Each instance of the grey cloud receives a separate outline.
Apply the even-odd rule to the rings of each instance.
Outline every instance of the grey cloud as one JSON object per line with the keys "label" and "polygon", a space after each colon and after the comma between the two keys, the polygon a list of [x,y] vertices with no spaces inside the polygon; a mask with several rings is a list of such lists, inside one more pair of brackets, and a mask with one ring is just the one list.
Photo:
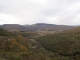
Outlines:
{"label": "grey cloud", "polygon": [[[13,23],[26,24],[31,24],[40,22],[43,23],[41,22],[45,23],[49,23],[47,22],[52,23],[53,21],[53,24],[70,24],[68,25],[80,24],[78,23],[79,21],[80,23],[79,19],[80,19],[79,17],[76,17],[80,15],[80,7],[79,9],[80,5],[80,0],[0,0],[0,13],[2,13],[8,15],[12,15],[10,17],[13,16],[11,17],[15,17],[14,20],[15,21],[17,21]],[[8,18],[7,16],[5,20],[4,18],[4,21],[8,20],[9,21],[11,20],[9,19],[10,20],[6,19]],[[77,19],[78,22],[73,22],[73,21],[77,21],[75,20]],[[64,23],[61,23],[62,22]]]}

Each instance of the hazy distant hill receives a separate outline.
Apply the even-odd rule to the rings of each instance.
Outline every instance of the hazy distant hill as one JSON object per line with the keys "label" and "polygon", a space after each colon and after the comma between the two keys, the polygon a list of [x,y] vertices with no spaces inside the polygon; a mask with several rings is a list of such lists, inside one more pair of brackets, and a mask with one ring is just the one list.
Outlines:
{"label": "hazy distant hill", "polygon": [[41,30],[52,27],[52,26],[56,26],[53,24],[48,24],[42,23],[39,23],[35,24],[26,26],[27,28],[35,31],[40,30]]}
{"label": "hazy distant hill", "polygon": [[28,25],[27,28],[34,30],[52,30],[53,32],[53,30],[57,31],[62,30],[66,30],[71,29],[76,27],[73,26],[61,25],[50,24],[40,23],[36,23],[38,24]]}
{"label": "hazy distant hill", "polygon": [[4,28],[3,29],[15,31],[16,29],[16,31],[21,30],[25,30],[25,27],[21,25],[17,24],[3,24],[5,25],[1,25],[0,28]]}
{"label": "hazy distant hill", "polygon": [[30,31],[31,29],[31,31],[44,30],[53,30],[57,31],[61,30],[61,31],[70,29],[75,28],[74,26],[70,26],[62,25],[48,24],[44,23],[36,23],[38,24],[28,25],[24,25],[12,24],[5,24],[0,26],[0,28],[7,29],[5,30],[18,31]]}

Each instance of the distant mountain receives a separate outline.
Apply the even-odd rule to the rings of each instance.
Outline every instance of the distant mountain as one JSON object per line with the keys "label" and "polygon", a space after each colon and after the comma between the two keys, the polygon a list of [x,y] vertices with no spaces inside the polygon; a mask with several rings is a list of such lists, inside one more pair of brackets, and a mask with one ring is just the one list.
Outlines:
{"label": "distant mountain", "polygon": [[31,31],[44,30],[53,30],[57,31],[62,30],[60,31],[65,30],[71,29],[76,27],[73,26],[61,25],[50,24],[42,23],[36,23],[38,24],[28,25],[24,25],[12,24],[5,24],[0,26],[0,28],[7,29],[5,30],[18,31],[27,31],[31,30]]}
{"label": "distant mountain", "polygon": [[53,24],[48,24],[42,23],[39,23],[35,24],[26,26],[27,29],[34,30],[34,31],[41,30],[52,27],[53,26],[55,25]]}
{"label": "distant mountain", "polygon": [[49,24],[43,23],[39,23],[35,24],[26,26],[27,29],[34,30],[34,31],[41,30],[42,30],[55,31],[61,31],[70,29],[75,28],[75,26],[71,26],[63,25]]}
{"label": "distant mountain", "polygon": [[52,26],[56,24],[52,24],[42,23],[37,23],[34,25],[43,25]]}
{"label": "distant mountain", "polygon": [[25,30],[25,27],[21,25],[17,24],[3,24],[5,25],[0,25],[0,29],[1,28],[8,30],[14,31]]}

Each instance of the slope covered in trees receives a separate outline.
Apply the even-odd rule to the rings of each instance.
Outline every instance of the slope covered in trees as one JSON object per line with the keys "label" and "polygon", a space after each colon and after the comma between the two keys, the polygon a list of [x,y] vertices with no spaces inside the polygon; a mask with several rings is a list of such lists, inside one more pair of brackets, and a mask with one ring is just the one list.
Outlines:
{"label": "slope covered in trees", "polygon": [[0,28],[0,36],[11,36],[11,33],[5,30]]}
{"label": "slope covered in trees", "polygon": [[[30,33],[27,34],[26,32],[24,36],[24,32],[9,32],[3,29],[0,29],[0,60],[45,60],[46,59],[44,54],[43,56],[43,54],[38,52],[38,48],[37,51],[33,48],[35,46],[36,48],[37,42],[33,41],[27,39],[27,37],[32,37],[30,35],[35,33],[33,33],[28,34]],[[29,35],[29,36],[26,35],[30,34]],[[34,44],[35,44],[35,45],[34,46]]]}
{"label": "slope covered in trees", "polygon": [[[0,60],[80,60],[80,27],[70,30],[65,31],[58,33],[60,32],[53,34],[52,34],[45,36],[41,37],[37,34],[39,33],[33,32],[29,31],[31,32],[22,31],[18,32],[20,31],[16,32],[18,31],[13,32],[9,32],[3,29],[0,29],[1,33],[0,34]],[[37,37],[37,41],[36,39]]]}
{"label": "slope covered in trees", "polygon": [[80,27],[67,31],[65,31],[60,33],[49,35],[42,37],[41,37],[37,40],[40,41],[45,48],[53,52],[63,56],[75,56],[80,54]]}

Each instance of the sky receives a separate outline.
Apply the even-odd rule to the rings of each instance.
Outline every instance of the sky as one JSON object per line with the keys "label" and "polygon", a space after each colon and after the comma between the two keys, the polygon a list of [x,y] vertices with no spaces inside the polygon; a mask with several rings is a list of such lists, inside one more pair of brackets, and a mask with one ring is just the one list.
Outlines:
{"label": "sky", "polygon": [[23,24],[21,25],[28,24],[43,23],[55,24],[62,25],[80,25],[80,0],[0,0],[0,24]]}

